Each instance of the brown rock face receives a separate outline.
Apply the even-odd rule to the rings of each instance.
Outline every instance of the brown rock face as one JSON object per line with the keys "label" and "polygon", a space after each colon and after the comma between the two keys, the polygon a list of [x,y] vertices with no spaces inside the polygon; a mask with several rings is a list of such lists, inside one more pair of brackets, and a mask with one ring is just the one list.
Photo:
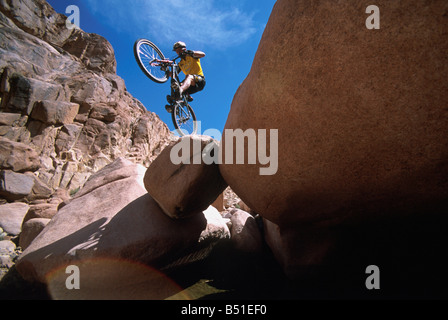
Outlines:
{"label": "brown rock face", "polygon": [[225,129],[279,129],[278,143],[279,165],[278,172],[272,176],[259,176],[258,166],[236,165],[221,165],[220,169],[226,181],[248,206],[277,224],[315,222],[389,213],[404,213],[429,205],[436,207],[446,202],[448,195],[448,137],[446,129],[448,125],[448,83],[445,79],[448,70],[447,5],[445,1],[422,2],[418,1],[399,2],[379,1],[376,5],[380,8],[381,22],[379,30],[368,30],[364,24],[368,17],[364,1],[336,2],[329,1],[315,2],[281,0],[277,2],[262,39],[250,73],[235,95]]}
{"label": "brown rock face", "polygon": [[47,101],[40,101],[34,106],[32,115],[30,116],[34,119],[39,120],[45,123],[50,124],[56,125],[65,124],[72,124],[79,110],[79,106],[78,104],[66,102],[66,103],[61,102]]}
{"label": "brown rock face", "polygon": [[[265,225],[267,242],[289,276],[301,276],[307,267],[327,266],[332,278],[339,278],[344,286],[351,275],[364,273],[366,266],[375,262],[389,272],[389,284],[403,294],[423,292],[421,288],[442,289],[438,279],[447,263],[440,265],[447,221],[442,215],[448,207],[448,84],[445,77],[448,72],[448,5],[446,1],[375,1],[380,11],[380,29],[369,30],[365,25],[367,4],[362,1],[312,1],[278,0],[275,6],[261,41],[250,73],[235,95],[225,129],[278,129],[278,172],[271,176],[261,176],[258,171],[263,165],[220,165],[220,170],[227,183],[249,207],[269,221]],[[357,290],[364,280],[362,276],[355,281]],[[223,149],[229,143],[224,134]],[[405,281],[415,279],[414,286]]]}
{"label": "brown rock face", "polygon": [[105,39],[99,35],[86,33],[78,29],[76,29],[63,45],[63,49],[80,58],[87,67],[90,70],[108,73],[116,73],[116,64],[114,51],[110,43]]}

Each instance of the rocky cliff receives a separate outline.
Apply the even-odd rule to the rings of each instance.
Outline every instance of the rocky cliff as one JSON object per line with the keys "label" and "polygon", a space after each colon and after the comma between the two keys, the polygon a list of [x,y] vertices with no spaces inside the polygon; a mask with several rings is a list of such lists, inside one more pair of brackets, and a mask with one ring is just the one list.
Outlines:
{"label": "rocky cliff", "polygon": [[[77,29],[66,29],[66,16],[57,13],[43,0],[0,1],[0,64],[1,86],[0,134],[0,270],[0,298],[15,296],[3,280],[18,271],[19,283],[25,279],[32,288],[38,283],[44,284],[52,299],[163,299],[179,293],[180,287],[163,274],[173,269],[205,259],[217,242],[235,236],[235,246],[242,252],[261,250],[261,237],[254,218],[247,213],[241,212],[226,219],[211,205],[227,186],[220,175],[218,165],[189,166],[169,164],[170,150],[177,142],[163,122],[127,92],[124,81],[116,73],[116,62],[113,48],[107,40],[95,34],[89,34]],[[66,287],[65,270],[68,264],[80,268],[83,278],[83,291],[71,291]],[[193,137],[203,149],[212,139],[208,137]],[[252,224],[249,234],[243,231],[245,224]],[[215,207],[223,209],[222,199]],[[245,237],[251,241],[239,244]],[[16,298],[25,298],[20,292]],[[38,297],[48,297],[46,292]],[[232,224],[238,228],[229,229]]]}
{"label": "rocky cliff", "polygon": [[27,202],[50,197],[56,190],[63,189],[73,194],[82,187],[90,175],[116,159],[122,157],[147,166],[169,140],[170,133],[168,127],[153,113],[146,110],[144,106],[127,91],[124,81],[116,73],[116,62],[113,48],[107,40],[97,34],[90,34],[76,28],[70,30],[66,26],[66,16],[57,13],[44,0],[20,1],[0,1],[0,63],[1,85],[0,131],[1,197],[7,201],[23,199]]}

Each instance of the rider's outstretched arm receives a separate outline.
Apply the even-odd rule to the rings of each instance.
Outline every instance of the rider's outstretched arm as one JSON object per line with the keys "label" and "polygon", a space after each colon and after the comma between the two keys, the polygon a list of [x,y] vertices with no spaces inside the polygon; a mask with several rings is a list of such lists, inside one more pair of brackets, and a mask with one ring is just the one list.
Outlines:
{"label": "rider's outstretched arm", "polygon": [[207,55],[204,52],[200,51],[190,51],[191,55],[195,58],[203,58]]}

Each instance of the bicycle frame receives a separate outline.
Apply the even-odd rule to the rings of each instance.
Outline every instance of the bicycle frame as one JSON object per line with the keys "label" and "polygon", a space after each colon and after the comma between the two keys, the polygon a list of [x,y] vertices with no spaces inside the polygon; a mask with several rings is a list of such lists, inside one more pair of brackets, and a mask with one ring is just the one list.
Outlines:
{"label": "bicycle frame", "polygon": [[176,62],[177,59],[180,59],[180,56],[177,57],[171,60],[169,59],[162,60],[156,59],[150,64],[152,65],[161,67],[165,72],[164,68],[170,68],[170,75],[171,79],[176,81],[176,82],[180,84],[181,82],[179,79],[178,75],[179,73],[177,69],[178,69],[178,65]]}
{"label": "bicycle frame", "polygon": [[[172,112],[173,118],[173,123],[175,123],[177,118],[179,124],[185,124],[189,122],[192,118],[196,122],[194,113],[191,107],[188,103],[185,95],[183,93],[180,100],[183,102],[175,101],[174,98],[174,91],[171,85],[171,96],[175,102],[171,105],[176,105],[175,111]],[[150,63],[152,66],[161,67],[162,70],[166,72],[166,68],[170,68],[169,75],[171,79],[171,83],[177,82],[179,86],[181,82],[179,79],[179,68],[176,60],[182,58],[179,56],[171,60],[168,59],[162,60],[157,59]],[[194,122],[194,133],[197,128]]]}

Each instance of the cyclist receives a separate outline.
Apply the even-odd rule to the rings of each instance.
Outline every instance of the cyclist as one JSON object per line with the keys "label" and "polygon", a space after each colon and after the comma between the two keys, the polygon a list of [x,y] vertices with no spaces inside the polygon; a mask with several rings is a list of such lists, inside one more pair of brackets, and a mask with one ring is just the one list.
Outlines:
{"label": "cyclist", "polygon": [[187,50],[185,42],[179,41],[173,45],[173,49],[181,58],[179,66],[186,76],[183,82],[179,85],[174,81],[172,87],[178,99],[185,93],[189,102],[193,101],[193,99],[190,95],[200,91],[204,89],[206,83],[203,71],[201,66],[200,59],[205,57],[205,53],[200,51]]}

